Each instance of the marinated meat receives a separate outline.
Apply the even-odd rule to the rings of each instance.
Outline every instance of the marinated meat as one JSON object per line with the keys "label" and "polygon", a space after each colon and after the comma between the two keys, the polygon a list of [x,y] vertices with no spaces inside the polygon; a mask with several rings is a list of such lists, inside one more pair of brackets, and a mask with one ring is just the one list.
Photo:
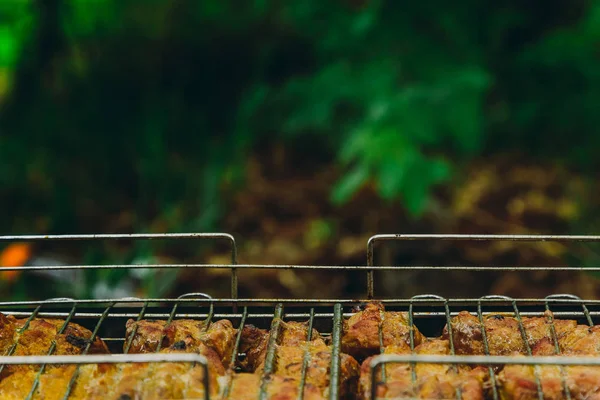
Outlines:
{"label": "marinated meat", "polygon": [[[554,340],[554,336],[559,342],[576,329],[577,325],[576,321],[570,320],[554,320],[550,313],[544,317],[522,318],[522,330],[516,318],[496,314],[484,316],[483,321],[490,355],[496,355],[527,354],[527,346],[534,348],[538,342],[544,339]],[[481,323],[478,317],[464,310],[450,321],[456,355],[485,355],[485,351]],[[446,325],[442,337],[449,340],[449,330]],[[527,342],[522,341],[524,331]],[[554,334],[552,330],[551,325],[554,325]]]}
{"label": "marinated meat", "polygon": [[[65,320],[34,318],[27,325],[27,319],[17,319],[13,316],[5,316],[0,313],[0,345],[5,356],[14,345],[13,355],[17,356],[38,355],[47,355],[53,342],[56,342],[52,355],[77,355],[87,352],[87,354],[109,354],[108,349],[103,341],[97,337],[91,340],[93,335],[91,331],[75,323],[69,323],[65,326]],[[39,369],[39,366],[29,365],[10,365],[3,368],[1,377],[5,377],[17,371]],[[47,366],[48,370],[55,367]]]}
{"label": "marinated meat", "polygon": [[[205,389],[203,384],[204,372],[202,368],[188,363],[163,363],[135,364],[127,364],[85,365],[80,367],[69,397],[70,400],[88,399],[97,400],[147,399],[151,400],[193,398],[203,398]],[[77,370],[75,365],[57,367],[50,370],[41,375],[38,386],[33,393],[32,399],[47,400],[62,400],[67,392],[69,384]],[[0,399],[25,399],[32,389],[37,372],[33,370],[22,370],[6,378],[0,382]],[[220,390],[218,379],[212,376],[209,383],[211,396],[217,396]]]}
{"label": "marinated meat", "polygon": [[[280,321],[280,331],[277,339],[277,344],[288,346],[300,345],[306,343],[308,339],[308,322],[287,321],[289,322]],[[311,334],[311,341],[322,340],[321,336],[317,330],[313,328]]]}
{"label": "marinated meat", "polygon": [[[320,339],[306,343],[300,346],[278,346],[276,350],[273,369],[273,373],[280,376],[294,378],[299,380],[302,375],[302,371],[305,355],[308,359],[305,375],[306,382],[324,391],[328,390],[330,384],[331,360],[332,348],[328,346]],[[341,398],[346,398],[356,392],[359,373],[359,364],[353,357],[342,353],[340,356],[340,364],[339,393]],[[262,363],[257,370],[258,374],[262,373],[264,366]]]}
{"label": "marinated meat", "polygon": [[238,360],[238,365],[243,371],[250,372],[254,372],[258,365],[264,358],[268,345],[269,334],[267,330],[258,328],[253,325],[247,325],[243,327],[240,341],[239,352],[244,355],[243,359]]}
{"label": "marinated meat", "polygon": [[202,350],[209,348],[214,350],[225,367],[230,365],[234,345],[237,332],[229,320],[219,320],[207,327],[205,321],[185,320],[173,320],[169,325],[167,321],[145,320],[138,321],[130,320],[126,323],[126,340],[124,345],[125,349],[129,340],[131,340],[131,345],[128,353],[150,353],[158,351],[160,342],[160,348],[167,348],[175,346],[187,352],[196,352],[202,354]]}
{"label": "marinated meat", "polygon": [[[459,366],[455,367],[449,364],[417,364],[414,368],[414,372],[409,364],[390,363],[385,366],[385,383],[378,384],[377,391],[377,396],[381,398],[394,398],[398,399],[407,398],[432,399],[455,399],[458,393],[461,399],[483,400],[484,394],[484,383],[487,379],[487,372],[481,368],[472,369],[465,366]],[[448,340],[431,339],[425,341],[414,349],[414,354],[425,355],[450,355],[450,345]],[[371,399],[371,371],[370,364],[373,357],[370,357],[361,364],[360,391],[363,399]],[[385,349],[384,354],[411,354],[410,347],[403,343],[396,346],[390,346]]]}
{"label": "marinated meat", "polygon": [[[241,400],[256,400],[260,391],[261,383],[261,376],[257,374],[247,373],[240,373],[234,375],[229,394],[227,397],[221,396],[222,399]],[[294,378],[273,375],[267,380],[266,391],[268,400],[297,400],[300,393],[300,382]],[[303,391],[303,400],[323,400],[327,399],[326,395],[322,393],[320,389],[306,382]]]}
{"label": "marinated meat", "polygon": [[[544,399],[567,399],[567,389],[572,400],[600,400],[600,367],[574,366],[561,368],[557,366],[540,366],[536,368],[532,366],[507,365],[498,376],[498,380],[500,387],[500,393],[503,400],[539,400],[538,390],[542,391]],[[536,374],[539,380],[540,388],[537,383]]]}
{"label": "marinated meat", "polygon": [[408,320],[408,314],[404,312],[386,312],[381,302],[370,302],[365,306],[364,310],[354,314],[348,319],[344,321],[343,333],[341,345],[342,351],[354,357],[360,361],[367,357],[377,354],[381,351],[381,346],[386,347],[403,343],[410,344],[410,333],[412,328],[414,345],[419,345],[423,340],[423,336],[414,325],[411,327]]}
{"label": "marinated meat", "polygon": [[[126,345],[131,338],[130,353],[147,353],[159,351],[165,353],[194,352],[204,355],[208,362],[208,380],[211,399],[257,399],[264,377],[267,398],[272,400],[303,399],[313,400],[329,398],[332,347],[314,328],[309,335],[308,322],[279,322],[272,373],[265,378],[263,373],[270,332],[248,324],[242,330],[239,350],[246,358],[234,364],[249,372],[235,373],[231,359],[237,332],[228,320],[217,321],[209,325],[202,321],[176,320],[172,322],[144,320],[138,322],[131,320],[126,325]],[[573,320],[555,320],[550,312],[541,317],[517,319],[506,315],[486,315],[482,320],[468,312],[460,312],[445,328],[441,338],[427,339],[414,326],[412,331],[414,350],[410,348],[411,325],[405,312],[386,312],[380,302],[372,302],[344,322],[341,342],[339,395],[341,399],[371,398],[371,376],[370,363],[383,346],[384,354],[450,355],[450,338],[458,355],[484,355],[484,334],[490,355],[527,355],[529,349],[534,356],[600,356],[600,327],[579,325]],[[0,399],[24,399],[31,393],[34,400],[62,400],[70,389],[70,399],[114,400],[141,399],[204,398],[204,368],[187,363],[131,363],[94,365],[48,365],[37,381],[40,366],[5,366],[0,377]],[[419,364],[385,364],[385,381],[381,382],[382,375],[377,375],[376,394],[383,399],[451,399],[480,400],[491,397],[488,367],[417,363]],[[502,400],[538,400],[538,383],[544,399],[600,400],[600,367],[508,366],[499,366],[496,380]],[[82,326],[56,319],[34,318],[30,321],[0,314],[0,351],[17,355],[45,355],[54,346],[53,354],[74,355],[86,353],[109,354],[105,343]],[[367,357],[360,366],[351,354],[361,358]]]}
{"label": "marinated meat", "polygon": [[[266,355],[269,339],[269,331],[257,328],[252,325],[245,325],[242,331],[239,352],[245,355],[243,360],[238,361],[239,366],[243,371],[252,372],[263,362]],[[305,344],[308,340],[308,323],[298,322],[292,321],[288,322],[280,321],[279,326],[279,332],[277,338],[277,344],[283,346],[296,346]],[[321,335],[313,328],[311,336],[311,341],[316,342],[322,342]]]}

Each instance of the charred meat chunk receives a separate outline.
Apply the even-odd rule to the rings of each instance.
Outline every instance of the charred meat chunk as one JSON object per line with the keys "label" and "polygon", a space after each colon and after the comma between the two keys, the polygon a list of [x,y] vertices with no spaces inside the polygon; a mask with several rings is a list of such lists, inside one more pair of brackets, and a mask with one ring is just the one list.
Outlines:
{"label": "charred meat chunk", "polygon": [[412,330],[414,345],[419,345],[423,340],[423,336],[414,325],[412,327],[409,322],[407,313],[403,312],[395,312],[385,311],[381,302],[370,302],[365,306],[364,310],[353,315],[348,319],[344,321],[343,333],[341,345],[342,351],[354,357],[359,361],[369,356],[379,353],[382,346],[400,345],[402,343],[410,344],[410,335]]}

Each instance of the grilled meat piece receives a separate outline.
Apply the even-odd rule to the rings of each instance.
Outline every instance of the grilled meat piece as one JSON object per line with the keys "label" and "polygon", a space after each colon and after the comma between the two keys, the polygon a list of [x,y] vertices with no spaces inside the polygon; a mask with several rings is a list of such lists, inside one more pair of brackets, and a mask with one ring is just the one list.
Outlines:
{"label": "grilled meat piece", "polygon": [[501,399],[506,400],[539,400],[538,390],[542,391],[544,399],[567,399],[566,388],[572,400],[583,400],[600,399],[600,367],[574,366],[561,368],[557,366],[538,366],[537,375],[540,385],[539,389],[536,380],[536,370],[533,366],[507,365],[498,376]]}
{"label": "grilled meat piece", "polygon": [[107,354],[108,350],[104,342],[97,337],[92,341],[92,332],[76,323],[69,323],[65,326],[65,320],[33,318],[26,327],[27,319],[17,319],[12,316],[5,316],[0,313],[0,346],[5,356],[11,347],[17,342],[13,355],[44,355],[48,353],[51,343],[56,339],[56,347],[53,354],[58,355],[74,355],[81,354],[88,345],[87,354]]}
{"label": "grilled meat piece", "polygon": [[156,352],[158,348],[168,348],[173,346],[177,349],[189,352],[198,352],[202,354],[201,350],[209,348],[214,350],[225,367],[229,367],[235,341],[236,331],[229,320],[219,320],[207,327],[205,321],[187,320],[173,320],[168,326],[167,321],[145,320],[138,321],[130,320],[126,323],[126,340],[124,346],[125,350],[129,340],[132,340],[128,353],[149,353]]}
{"label": "grilled meat piece", "polygon": [[[228,399],[243,400],[256,400],[260,391],[261,383],[261,376],[257,374],[247,373],[234,374],[228,398]],[[294,400],[298,399],[300,392],[300,382],[294,378],[273,375],[267,380],[266,391],[268,400]],[[327,397],[323,395],[319,389],[307,382],[304,387],[303,392],[303,400],[325,400]]]}
{"label": "grilled meat piece", "polygon": [[[410,343],[410,337],[411,327],[408,320],[408,314],[404,312],[388,312],[384,311],[383,303],[377,302],[371,302],[366,305],[364,310],[352,315],[349,319],[344,321],[343,333],[341,345],[342,351],[354,357],[360,361],[366,357],[380,353],[381,345],[385,347],[402,343]],[[423,340],[423,336],[413,324],[412,329],[414,340],[414,346],[419,345]],[[382,342],[380,344],[380,329]]]}
{"label": "grilled meat piece", "polygon": [[600,326],[596,326],[590,327],[586,325],[579,325],[576,329],[568,333],[559,340],[559,344],[563,353],[575,355],[600,355]]}
{"label": "grilled meat piece", "polygon": [[1,313],[0,314],[0,354],[5,355],[9,352],[10,347],[14,344],[15,338],[16,329],[15,324],[16,321],[14,317],[8,317]]}
{"label": "grilled meat piece", "polygon": [[[252,372],[263,362],[266,355],[270,335],[268,330],[258,328],[253,325],[247,325],[243,327],[240,343],[239,352],[245,354],[245,358],[239,361],[238,365],[243,371]],[[297,346],[305,344],[308,338],[308,323],[291,321],[288,322],[280,321],[279,328],[280,329],[277,338],[277,344],[283,346]],[[311,335],[311,341],[322,341],[321,335],[313,328]]]}
{"label": "grilled meat piece", "polygon": [[[302,371],[305,355],[308,359],[306,370],[306,382],[326,392],[330,386],[331,359],[332,349],[320,339],[310,342],[306,342],[302,345],[290,346],[277,346],[275,356],[273,373],[280,376],[294,378],[299,380],[302,375]],[[346,398],[356,392],[359,373],[359,364],[353,357],[342,353],[340,356],[340,370],[339,391],[341,399]],[[257,369],[257,373],[262,373],[264,366],[262,363]]]}
{"label": "grilled meat piece", "polygon": [[[200,366],[194,366],[184,363],[158,363],[156,364],[131,364],[123,366],[117,372],[113,391],[108,393],[116,400],[125,398],[136,399],[168,399],[203,398],[205,391],[203,383],[204,371]],[[217,378],[209,373],[209,384],[211,395],[216,396],[220,390]]]}
{"label": "grilled meat piece", "polygon": [[[0,313],[0,344],[4,355],[8,354],[13,345],[16,345],[12,354],[16,356],[37,355],[47,355],[54,340],[56,344],[53,353],[55,355],[78,355],[83,353],[87,350],[87,354],[109,354],[108,349],[103,341],[97,337],[92,341],[92,332],[76,323],[69,323],[65,326],[65,320],[34,318],[27,325],[27,319],[17,319],[13,316],[5,316]],[[8,365],[2,371],[1,378],[20,370],[40,369],[33,365]],[[48,370],[55,367],[47,366]]]}
{"label": "grilled meat piece", "polygon": [[[455,367],[449,364],[417,364],[414,369],[414,374],[409,364],[390,363],[385,366],[385,383],[379,383],[377,387],[377,396],[383,398],[455,399],[458,391],[461,399],[480,400],[484,399],[484,383],[487,379],[488,373],[482,368],[471,369],[465,366],[459,366]],[[431,339],[425,341],[414,349],[414,354],[427,355],[450,355],[450,344],[448,340]],[[363,400],[371,399],[371,372],[370,363],[374,357],[370,357],[361,364],[360,390]],[[411,354],[410,347],[403,342],[399,345],[387,346],[383,354]]]}
{"label": "grilled meat piece", "polygon": [[108,349],[103,341],[97,337],[91,342],[92,332],[78,324],[72,323],[67,324],[62,333],[58,333],[63,327],[66,321],[53,319],[36,319],[30,321],[29,326],[19,334],[19,331],[25,327],[26,319],[16,320],[15,326],[16,328],[17,344],[14,355],[36,355],[47,354],[52,341],[56,340],[56,347],[53,353],[55,355],[76,355],[81,354],[89,344],[88,354],[109,354]]}
{"label": "grilled meat piece", "polygon": [[[203,398],[205,390],[203,382],[204,372],[200,366],[193,366],[188,363],[161,363],[135,364],[123,364],[85,365],[80,367],[69,398],[71,400],[88,399],[92,400],[157,399]],[[41,375],[38,386],[34,392],[33,399],[48,400],[62,400],[67,392],[69,383],[76,372],[76,365],[56,367]],[[22,370],[8,377],[0,382],[0,399],[25,399],[30,392],[37,373],[33,370]],[[218,378],[209,372],[209,384],[211,396],[217,396],[220,390]]]}
{"label": "grilled meat piece", "polygon": [[[576,321],[570,320],[554,320],[550,313],[544,317],[522,318],[522,326],[527,342],[524,342],[521,328],[517,319],[497,314],[485,316],[483,322],[488,343],[489,355],[527,354],[527,345],[531,348],[535,347],[537,343],[546,338],[552,339],[555,334],[559,342],[577,327]],[[484,355],[485,351],[481,324],[479,318],[464,310],[450,321],[456,355]],[[442,335],[443,339],[449,339],[449,330],[447,325]],[[554,335],[550,328],[554,325]]]}
{"label": "grilled meat piece", "polygon": [[[308,339],[308,329],[309,325],[308,321],[304,322],[288,321],[289,322],[280,321],[280,331],[277,340],[277,344],[289,346],[304,344]],[[321,336],[317,330],[313,328],[311,334],[311,341],[322,340]]]}
{"label": "grilled meat piece", "polygon": [[239,352],[244,355],[244,358],[237,361],[237,365],[245,372],[254,372],[258,365],[264,358],[268,344],[269,334],[267,330],[258,328],[250,324],[243,327],[240,341]]}

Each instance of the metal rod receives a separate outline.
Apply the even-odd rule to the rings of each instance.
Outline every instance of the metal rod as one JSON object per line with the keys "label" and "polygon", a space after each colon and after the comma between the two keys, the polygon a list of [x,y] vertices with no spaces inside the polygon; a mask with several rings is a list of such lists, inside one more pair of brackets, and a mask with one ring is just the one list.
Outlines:
{"label": "metal rod", "polygon": [[[415,354],[414,352],[415,348],[414,333],[415,328],[414,321],[414,303],[413,305],[414,296],[410,302],[408,314],[409,328],[409,343],[411,354]],[[416,366],[414,363],[410,363],[411,375],[411,383],[413,387],[412,390],[416,387],[416,378],[417,380],[416,371]],[[372,379],[371,384],[372,386],[376,384]],[[385,365],[382,369],[385,371]],[[376,398],[372,397],[373,400]]]}
{"label": "metal rod", "polygon": [[[225,298],[203,299],[195,299],[152,298],[146,299],[127,300],[130,304],[141,303],[162,303],[169,304],[178,303],[181,305],[196,305],[196,303],[211,303],[228,305],[235,304],[258,304],[262,303],[270,305],[277,303],[302,304],[304,305],[321,304],[333,304],[337,303],[348,304],[358,304],[369,301],[365,299],[318,299],[260,298],[229,299]],[[443,301],[429,299],[416,299],[396,298],[394,299],[379,299],[378,301],[385,304],[404,305],[408,306],[411,301],[425,305],[434,305],[443,306]],[[20,306],[55,305],[60,305],[66,303],[63,301],[51,301],[44,300],[40,301],[18,301],[0,302],[0,308]],[[69,302],[80,305],[108,304],[115,301],[115,299],[86,299],[84,300],[73,300]],[[475,305],[480,298],[449,298],[448,303],[455,305]],[[543,305],[546,298],[521,298],[515,300],[520,303],[536,305]],[[553,304],[574,305],[582,305],[584,300],[553,300],[549,302]],[[508,302],[504,299],[492,298],[484,298],[482,301],[489,304],[505,304],[510,306],[513,302]],[[592,305],[600,305],[600,300],[593,300],[585,300],[585,304]]]}
{"label": "metal rod", "polygon": [[[98,334],[100,328],[102,324],[106,319],[110,311],[114,304],[107,307],[102,315],[96,324],[91,336],[84,349],[81,354],[86,356],[92,344],[95,340]],[[79,374],[79,365],[77,365],[75,370],[68,384],[66,392],[64,396],[63,395],[63,400],[67,400],[72,390],[77,378]]]}
{"label": "metal rod", "polygon": [[[473,234],[378,234],[369,238],[367,242],[367,298],[371,300],[374,296],[374,244],[379,241],[403,241],[426,240],[457,240],[480,241],[516,241],[539,242],[549,241],[568,242],[595,242],[600,241],[600,236],[552,235],[495,235]],[[503,267],[502,271],[513,270],[524,270],[519,267],[512,269],[506,269],[510,267]],[[466,270],[460,267],[450,267],[450,270]],[[417,267],[416,270],[435,269],[430,267],[428,268]],[[410,270],[405,267],[391,269],[406,270]],[[437,267],[441,270],[447,270],[446,267]],[[377,269],[386,269],[388,268],[377,267]],[[547,268],[541,268],[544,270],[552,270]]]}
{"label": "metal rod", "polygon": [[[429,239],[444,240],[480,240],[537,241],[587,242],[600,241],[600,235],[499,235],[477,234],[381,234],[372,236],[369,240],[425,240]],[[55,235],[0,235],[0,241],[27,241],[50,240],[79,240],[102,239],[148,239],[189,238],[225,238],[234,243],[235,241],[232,235],[225,233],[164,233],[156,234],[145,233],[141,234],[77,234]]]}
{"label": "metal rod", "polygon": [[[517,320],[522,340],[526,349],[528,357],[532,357],[532,353],[531,348],[528,341],[527,334],[525,330],[519,310],[517,306],[516,301],[513,300],[513,307],[515,316]],[[538,400],[544,400],[544,395],[539,372],[540,372],[538,366],[534,366],[534,376],[537,389]]]}
{"label": "metal rod", "polygon": [[260,387],[259,400],[267,400],[268,397],[267,388],[269,382],[273,371],[276,354],[276,346],[283,314],[283,304],[280,303],[275,306],[274,317],[272,321],[269,336],[267,351],[265,359],[263,372],[261,378],[261,383]]}
{"label": "metal rod", "polygon": [[231,388],[233,383],[235,362],[238,356],[242,333],[246,320],[248,316],[248,311],[247,307],[245,307],[241,318],[236,337],[233,350],[231,356],[231,360],[228,372],[228,381],[225,387],[222,398],[227,400],[230,396]]}
{"label": "metal rod", "polygon": [[304,391],[305,387],[307,370],[309,362],[311,357],[310,348],[310,343],[312,339],[312,332],[313,328],[315,311],[314,308],[311,308],[310,313],[308,324],[307,336],[305,346],[301,370],[301,374],[299,383],[298,400],[302,400],[304,397]]}
{"label": "metal rod", "polygon": [[[5,241],[69,241],[92,240],[149,240],[172,239],[225,239],[229,241],[231,245],[231,265],[237,265],[237,246],[234,238],[231,234],[218,232],[216,233],[172,233],[150,234],[80,234],[58,235],[4,235],[0,236],[0,242]],[[39,266],[37,269],[32,266],[21,267],[21,270],[28,270],[30,271],[52,269],[52,270],[69,269],[103,269],[103,266]],[[232,298],[238,298],[238,283],[237,268],[229,266],[231,273],[231,294]],[[126,266],[119,266],[111,265],[110,269],[123,268]],[[147,268],[163,268],[156,265],[144,267]],[[174,264],[164,268],[178,268]],[[188,268],[187,267],[180,266],[180,268]],[[143,268],[140,265],[136,268]],[[11,268],[6,270],[15,270]]]}
{"label": "metal rod", "polygon": [[463,356],[433,355],[380,355],[375,357],[371,362],[371,368],[376,368],[383,364],[392,363],[408,363],[412,362],[426,364],[449,364],[490,365],[529,365],[533,366],[537,365],[562,366],[593,366],[600,367],[600,357],[546,356]]}
{"label": "metal rod", "polygon": [[116,354],[94,355],[47,355],[41,356],[37,355],[31,356],[0,356],[0,362],[9,365],[38,365],[42,364],[49,365],[68,364],[83,365],[96,364],[141,363],[154,363],[177,362],[193,362],[208,365],[207,359],[203,356],[197,353],[149,353],[145,354]]}
{"label": "metal rod", "polygon": [[0,235],[0,241],[50,241],[79,240],[86,240],[107,239],[114,240],[137,239],[144,239],[148,240],[159,239],[198,239],[203,238],[218,239],[220,238],[229,240],[233,245],[236,241],[232,235],[225,233],[161,233],[157,234],[145,233],[141,234],[74,234],[52,235]]}
{"label": "metal rod", "polygon": [[[456,355],[455,350],[454,341],[452,338],[452,329],[451,316],[448,301],[444,298],[444,308],[445,312],[446,322],[448,329],[449,337],[450,353],[453,357]],[[460,400],[462,396],[462,391],[459,385],[456,385],[455,390],[456,400]],[[453,365],[452,368],[457,375],[459,372],[458,365]]]}
{"label": "metal rod", "polygon": [[600,235],[521,235],[517,234],[513,235],[509,234],[378,234],[371,237],[368,242],[383,241],[402,241],[425,240],[456,240],[479,241],[511,241],[540,242],[548,241],[565,242],[596,242],[600,241]]}
{"label": "metal rod", "polygon": [[[383,354],[385,349],[383,334],[383,325],[385,318],[385,312],[381,310],[379,312],[378,334],[379,348],[380,354]],[[381,371],[381,381],[385,383],[386,377],[386,371],[384,366]]]}
{"label": "metal rod", "polygon": [[[482,310],[481,301],[478,301],[477,314],[479,320],[482,336],[484,348],[484,352],[486,356],[490,356],[489,345],[485,324],[483,320],[483,314]],[[492,395],[494,400],[498,400],[499,398],[496,377],[495,372],[491,366],[488,366],[488,371],[490,375],[491,384],[492,388]]]}
{"label": "metal rod", "polygon": [[332,335],[332,347],[331,360],[330,373],[329,396],[329,400],[337,400],[339,397],[340,373],[341,345],[342,330],[343,326],[342,309],[342,305],[338,303],[334,305],[334,313]]}
{"label": "metal rod", "polygon": [[[35,378],[30,391],[26,398],[28,400],[32,399],[38,386],[39,386],[41,376],[45,370],[46,364],[42,364]],[[70,322],[74,315],[76,311],[76,305],[73,306],[68,316],[63,323],[61,327],[56,334],[62,334]],[[56,347],[56,336],[52,341],[47,354],[48,356],[52,355]]]}
{"label": "metal rod", "polygon": [[[545,307],[547,314],[546,318],[549,323],[551,336],[554,344],[554,348],[555,354],[560,355],[561,353],[559,341],[554,323],[554,318],[549,305],[546,301]],[[571,400],[571,393],[568,387],[567,380],[566,372],[563,366],[559,367],[561,375],[561,380],[564,392],[567,400]]]}
{"label": "metal rod", "polygon": [[124,354],[128,354],[129,351],[133,340],[137,332],[138,327],[137,323],[143,319],[147,308],[149,303],[145,302],[137,316],[136,323],[133,328],[133,330],[128,339],[126,344],[124,348]]}
{"label": "metal rod", "polygon": [[[303,265],[281,264],[236,264],[234,270],[246,269],[261,270],[265,269],[282,270],[330,270],[363,271],[383,270],[390,271],[443,271],[447,272],[456,271],[491,272],[510,272],[533,271],[564,272],[600,272],[600,266],[482,266],[460,265],[447,266],[431,265],[387,265],[375,266],[353,265]],[[45,265],[1,267],[3,271],[36,271],[85,270],[120,269],[232,269],[232,264],[198,264],[182,263],[176,264],[167,263],[163,264],[118,264],[84,265],[61,265],[57,266]]]}
{"label": "metal rod", "polygon": [[[563,312],[557,311],[554,316],[564,318],[578,318],[587,317],[585,313],[581,311],[567,311]],[[414,312],[414,317],[418,319],[430,319],[444,316],[446,312]],[[195,313],[193,314],[177,314],[177,317],[189,319],[205,319],[209,313]],[[213,318],[240,318],[244,314],[236,313],[215,313]],[[55,313],[40,313],[38,317],[59,318],[67,317],[68,313],[63,313],[57,312]],[[273,318],[274,313],[249,313],[247,318]],[[286,314],[287,317],[296,319],[305,318],[310,318],[310,313],[307,312],[303,313],[290,313]],[[168,318],[169,313],[149,313],[145,316],[150,319],[161,319]],[[77,313],[77,318],[88,319],[100,317],[101,313]],[[541,317],[545,313],[538,311],[521,312],[521,315],[527,317]],[[138,315],[137,313],[131,314],[109,314],[109,318],[134,318]],[[333,318],[333,312],[326,313],[315,313],[315,318]],[[29,312],[5,312],[6,315],[23,316],[30,316]],[[590,317],[600,317],[600,312],[588,312]],[[351,317],[354,313],[344,313],[343,317]],[[453,311],[450,316],[456,316],[460,312]]]}

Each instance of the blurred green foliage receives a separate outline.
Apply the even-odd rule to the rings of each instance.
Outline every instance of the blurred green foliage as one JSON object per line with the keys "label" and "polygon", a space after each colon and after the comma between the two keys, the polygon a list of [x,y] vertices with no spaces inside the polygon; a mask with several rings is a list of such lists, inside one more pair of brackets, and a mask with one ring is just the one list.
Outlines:
{"label": "blurred green foliage", "polygon": [[[599,135],[600,72],[597,49],[600,38],[600,2],[593,0],[530,2],[507,0],[491,3],[469,0],[457,3],[438,0],[411,3],[379,0],[298,1],[294,2],[210,0],[201,1],[141,0],[4,0],[0,6],[0,190],[7,207],[15,211],[1,223],[4,230],[80,231],[105,227],[103,218],[128,208],[135,210],[133,228],[143,232],[160,213],[168,221],[163,230],[207,230],[214,227],[220,212],[220,190],[224,178],[243,178],[243,162],[251,149],[265,140],[296,140],[309,137],[310,146],[336,153],[346,172],[332,190],[331,201],[345,203],[364,183],[374,182],[383,198],[399,199],[416,217],[426,209],[431,187],[449,178],[455,165],[492,149],[520,149],[532,155],[558,157],[575,164],[594,168]],[[31,216],[47,217],[46,224],[32,225]]]}

